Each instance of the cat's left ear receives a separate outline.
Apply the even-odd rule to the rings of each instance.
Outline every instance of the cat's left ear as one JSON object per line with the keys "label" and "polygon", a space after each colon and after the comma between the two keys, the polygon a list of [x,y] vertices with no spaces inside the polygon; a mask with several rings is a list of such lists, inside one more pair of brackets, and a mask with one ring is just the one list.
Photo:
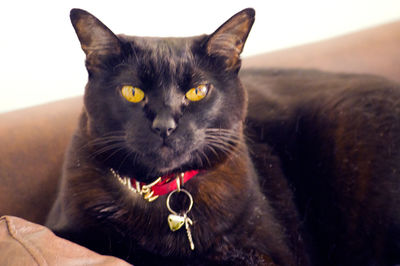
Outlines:
{"label": "cat's left ear", "polygon": [[212,35],[210,35],[206,43],[206,48],[207,54],[210,56],[222,57],[224,59],[227,70],[237,70],[240,66],[240,55],[243,50],[245,43],[255,19],[255,10],[251,8],[243,10],[232,17],[215,31]]}

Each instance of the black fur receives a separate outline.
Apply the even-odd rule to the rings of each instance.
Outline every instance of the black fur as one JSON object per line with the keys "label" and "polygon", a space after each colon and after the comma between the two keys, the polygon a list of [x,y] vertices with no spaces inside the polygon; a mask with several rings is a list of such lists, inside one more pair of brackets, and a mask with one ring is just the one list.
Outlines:
{"label": "black fur", "polygon": [[[83,10],[71,10],[71,19],[85,53],[89,76],[80,124],[68,150],[59,194],[46,224],[60,235],[101,253],[118,256],[137,265],[389,265],[399,263],[399,224],[400,220],[398,183],[400,94],[398,85],[378,77],[327,73],[299,70],[242,70],[239,80],[240,54],[254,20],[254,10],[248,9],[235,15],[212,34],[188,38],[144,38],[115,35],[97,19]],[[185,230],[171,232],[167,224],[168,211],[165,205],[166,195],[150,203],[126,189],[111,175],[110,168],[144,182],[150,182],[160,175],[201,168],[201,173],[184,185],[194,198],[194,206],[189,216],[195,222],[191,229],[196,249],[191,252]],[[132,104],[122,97],[120,90],[125,84],[141,88],[145,93],[144,101]],[[209,92],[200,102],[190,102],[185,96],[186,91],[201,84],[207,84]],[[152,125],[160,117],[173,121],[174,127],[168,135],[157,132]],[[183,198],[174,203],[175,208],[185,208],[187,201]]]}

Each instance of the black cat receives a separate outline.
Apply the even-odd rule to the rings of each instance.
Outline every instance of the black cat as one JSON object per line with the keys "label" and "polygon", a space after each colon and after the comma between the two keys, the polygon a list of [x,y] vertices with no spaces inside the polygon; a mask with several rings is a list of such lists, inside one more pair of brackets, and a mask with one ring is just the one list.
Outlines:
{"label": "black cat", "polygon": [[400,182],[397,167],[399,162],[400,102],[399,86],[378,77],[321,73],[316,71],[285,70],[245,70],[240,75],[246,91],[239,80],[240,55],[254,20],[254,10],[246,9],[232,17],[212,34],[188,38],[145,38],[115,35],[95,17],[83,10],[73,9],[71,19],[85,53],[89,80],[85,91],[84,106],[79,125],[68,150],[58,197],[49,216],[47,225],[59,235],[102,253],[117,256],[138,265],[388,265],[399,263]]}

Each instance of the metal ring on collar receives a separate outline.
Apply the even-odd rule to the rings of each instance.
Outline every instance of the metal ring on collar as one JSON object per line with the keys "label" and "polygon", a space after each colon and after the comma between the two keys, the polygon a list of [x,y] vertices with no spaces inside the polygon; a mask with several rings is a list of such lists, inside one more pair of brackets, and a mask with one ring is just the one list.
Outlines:
{"label": "metal ring on collar", "polygon": [[193,198],[191,194],[186,190],[182,188],[181,187],[180,191],[176,190],[172,191],[168,196],[166,202],[167,207],[170,212],[175,215],[178,215],[178,213],[171,209],[170,204],[169,204],[171,196],[176,192],[181,192],[185,193],[188,197],[190,201],[189,207],[185,213],[185,214],[189,213],[193,206]]}

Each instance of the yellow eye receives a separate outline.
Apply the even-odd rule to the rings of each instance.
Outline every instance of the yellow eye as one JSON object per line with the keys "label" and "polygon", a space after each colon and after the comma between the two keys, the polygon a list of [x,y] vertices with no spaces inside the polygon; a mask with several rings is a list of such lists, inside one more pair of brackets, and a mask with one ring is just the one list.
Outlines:
{"label": "yellow eye", "polygon": [[121,92],[124,98],[130,102],[137,103],[141,102],[144,98],[144,92],[140,89],[139,88],[127,85],[126,85],[122,87]]}
{"label": "yellow eye", "polygon": [[208,90],[208,86],[203,84],[201,85],[200,85],[195,88],[193,88],[186,92],[186,98],[190,100],[191,101],[199,101],[203,99],[207,94]]}

